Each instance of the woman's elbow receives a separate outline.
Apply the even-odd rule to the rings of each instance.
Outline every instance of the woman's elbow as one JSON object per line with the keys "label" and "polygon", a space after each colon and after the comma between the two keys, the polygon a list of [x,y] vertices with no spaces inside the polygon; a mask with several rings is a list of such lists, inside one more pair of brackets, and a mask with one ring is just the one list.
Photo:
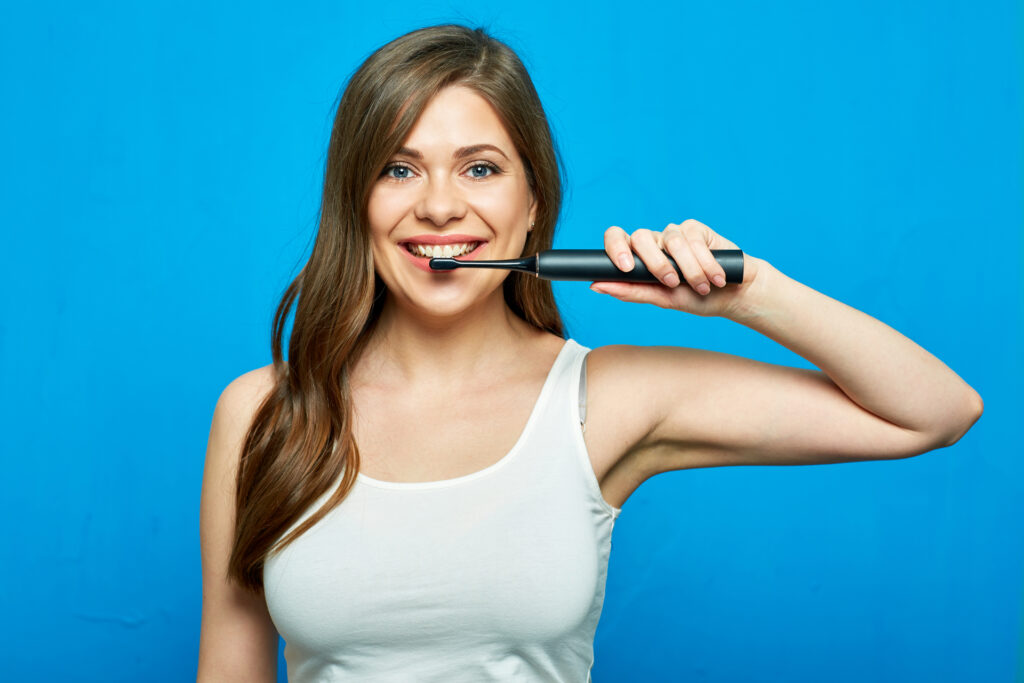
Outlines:
{"label": "woman's elbow", "polygon": [[952,433],[942,445],[942,447],[952,446],[960,440],[973,426],[980,418],[983,413],[984,405],[981,395],[974,391],[972,396],[967,400],[970,406],[965,412],[965,419],[959,423],[959,428]]}

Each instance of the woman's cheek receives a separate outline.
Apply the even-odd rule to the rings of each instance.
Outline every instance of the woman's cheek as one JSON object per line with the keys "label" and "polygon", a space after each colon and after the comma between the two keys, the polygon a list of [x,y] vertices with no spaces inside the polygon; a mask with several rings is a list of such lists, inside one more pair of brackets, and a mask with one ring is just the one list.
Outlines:
{"label": "woman's cheek", "polygon": [[474,198],[473,206],[476,213],[489,224],[497,228],[510,226],[515,227],[524,220],[528,212],[526,200],[520,202],[514,197],[510,197],[507,192],[495,192],[491,193],[482,193]]}

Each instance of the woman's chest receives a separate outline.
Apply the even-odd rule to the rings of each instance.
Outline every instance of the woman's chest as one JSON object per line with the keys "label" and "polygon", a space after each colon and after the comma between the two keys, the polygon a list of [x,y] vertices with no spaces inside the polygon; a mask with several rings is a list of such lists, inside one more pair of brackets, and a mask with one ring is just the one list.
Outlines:
{"label": "woman's chest", "polygon": [[436,481],[460,477],[483,469],[497,462],[510,452],[522,436],[535,404],[536,397],[513,391],[466,394],[436,395],[427,400],[392,392],[367,389],[353,393],[353,429],[360,456],[360,471],[367,476],[383,481],[404,482]]}
{"label": "woman's chest", "polygon": [[[459,478],[485,469],[499,462],[512,451],[521,440],[538,436],[527,431],[552,426],[545,422],[544,406],[537,407],[539,390],[532,395],[529,390],[490,391],[471,394],[436,396],[431,400],[419,400],[414,396],[364,387],[353,392],[353,430],[360,457],[360,472],[366,477],[385,482],[428,482]],[[561,428],[580,430],[594,475],[607,502],[619,508],[641,483],[630,463],[622,459],[621,446],[623,440],[616,430],[621,427],[611,400],[604,400],[602,386],[590,386],[587,391],[589,397],[602,397],[586,410],[587,427],[567,422]]]}
{"label": "woman's chest", "polygon": [[396,490],[362,487],[265,566],[267,602],[279,630],[288,642],[319,653],[345,642],[350,647],[387,643],[426,648],[463,641],[469,633],[500,641],[561,639],[593,615],[593,603],[602,586],[608,549],[585,506],[555,490],[542,487],[505,487],[502,480],[486,479],[454,493],[432,489]]}

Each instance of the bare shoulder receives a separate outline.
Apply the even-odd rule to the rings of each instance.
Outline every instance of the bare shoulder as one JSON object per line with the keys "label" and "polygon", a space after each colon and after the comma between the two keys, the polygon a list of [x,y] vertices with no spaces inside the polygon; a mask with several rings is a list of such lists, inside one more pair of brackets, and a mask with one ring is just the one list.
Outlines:
{"label": "bare shoulder", "polygon": [[234,404],[248,404],[262,400],[275,384],[275,376],[273,364],[268,364],[244,373],[233,380],[226,386],[222,393],[222,397],[226,396],[228,401]]}
{"label": "bare shoulder", "polygon": [[637,427],[636,431],[645,433],[654,426],[657,417],[652,414],[652,407],[658,403],[652,400],[651,387],[644,378],[656,375],[665,363],[667,347],[654,347],[617,344],[593,348],[588,355],[587,364],[588,397],[592,396],[595,401],[615,406],[617,411],[625,410]]}
{"label": "bare shoulder", "polygon": [[[709,397],[706,386],[712,376],[737,374],[754,362],[747,359],[694,348],[675,346],[645,346],[616,344],[592,348],[587,361],[587,412],[584,438],[595,471],[607,500],[614,505],[620,505],[646,480],[676,464],[664,457],[665,447],[663,430],[667,417],[678,411],[685,411],[690,419],[708,428],[712,428],[717,418],[716,408],[706,405],[717,400]],[[682,431],[693,426],[691,421]]]}
{"label": "bare shoulder", "polygon": [[[588,390],[588,401],[593,400],[593,409],[613,422],[614,432],[601,435],[617,443],[620,458],[644,452],[645,467],[650,467],[651,453],[660,449],[667,438],[678,441],[686,437],[720,432],[719,427],[731,426],[725,413],[733,413],[726,396],[721,395],[724,387],[735,393],[750,393],[749,379],[759,370],[784,369],[743,357],[704,349],[670,345],[645,346],[617,344],[594,348],[589,355],[587,377],[593,388]],[[803,378],[812,371],[788,368],[784,370]],[[646,475],[652,475],[661,470],[658,466]],[[684,414],[685,424],[676,424]],[[779,378],[773,374],[769,379],[777,382]]]}
{"label": "bare shoulder", "polygon": [[659,361],[658,354],[649,347],[616,344],[592,348],[587,357],[586,376],[586,424],[585,439],[599,480],[617,468],[637,468],[640,453],[646,446],[646,441],[661,416],[656,411],[660,403],[652,399],[651,388],[642,378],[648,374],[645,369],[656,369]]}
{"label": "bare shoulder", "polygon": [[594,348],[588,356],[588,381],[593,381],[598,393],[597,400],[604,400],[618,406],[620,410],[626,410],[637,426],[635,430],[645,437],[650,435],[672,405],[708,383],[717,372],[740,376],[758,362],[750,359],[702,349],[670,345],[646,346],[617,344]]}
{"label": "bare shoulder", "polygon": [[275,385],[274,365],[269,364],[249,371],[235,378],[222,390],[215,409],[215,417],[233,426],[235,430],[247,428],[256,410]]}

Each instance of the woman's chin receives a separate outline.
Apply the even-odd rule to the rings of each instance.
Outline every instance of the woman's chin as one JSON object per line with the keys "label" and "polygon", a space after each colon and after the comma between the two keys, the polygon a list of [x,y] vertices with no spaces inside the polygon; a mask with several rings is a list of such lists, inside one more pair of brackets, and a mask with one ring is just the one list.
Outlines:
{"label": "woman's chin", "polygon": [[[428,319],[446,320],[455,319],[504,301],[501,276],[508,274],[495,270],[487,271],[479,269],[457,269],[443,274],[428,278],[424,282],[418,275],[399,272],[393,272],[389,278],[383,278],[391,304],[405,313]],[[394,286],[388,285],[389,280]]]}
{"label": "woman's chin", "polygon": [[442,320],[457,319],[482,308],[485,303],[483,294],[477,287],[466,287],[464,283],[457,287],[430,287],[428,291],[417,293],[408,297],[406,303],[406,308],[409,313],[413,313],[419,317]]}

